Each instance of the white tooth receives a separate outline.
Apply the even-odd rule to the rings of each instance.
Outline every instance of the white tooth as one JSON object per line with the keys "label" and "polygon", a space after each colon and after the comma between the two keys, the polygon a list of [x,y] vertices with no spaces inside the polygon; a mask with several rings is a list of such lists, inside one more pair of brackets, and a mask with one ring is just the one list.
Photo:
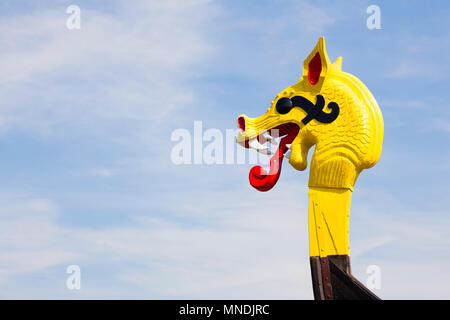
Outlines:
{"label": "white tooth", "polygon": [[249,146],[254,149],[261,153],[266,154],[271,154],[270,149],[269,151],[267,146],[265,146],[261,145],[257,139],[258,138],[254,138],[249,140]]}
{"label": "white tooth", "polygon": [[289,150],[291,148],[291,144],[286,144],[286,146]]}
{"label": "white tooth", "polygon": [[284,154],[284,158],[285,157],[288,159],[290,159],[291,151],[291,149],[290,149]]}
{"label": "white tooth", "polygon": [[267,131],[262,134],[262,135],[266,140],[275,145],[277,145],[278,144],[275,138],[273,137],[272,137]]}

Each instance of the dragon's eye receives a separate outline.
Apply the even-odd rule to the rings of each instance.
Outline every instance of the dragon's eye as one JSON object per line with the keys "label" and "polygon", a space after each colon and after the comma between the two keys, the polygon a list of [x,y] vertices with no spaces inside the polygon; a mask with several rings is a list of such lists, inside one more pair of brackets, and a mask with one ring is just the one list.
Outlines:
{"label": "dragon's eye", "polygon": [[280,99],[279,99],[276,105],[276,109],[278,113],[283,114],[287,114],[293,107],[293,105],[291,99],[285,97]]}

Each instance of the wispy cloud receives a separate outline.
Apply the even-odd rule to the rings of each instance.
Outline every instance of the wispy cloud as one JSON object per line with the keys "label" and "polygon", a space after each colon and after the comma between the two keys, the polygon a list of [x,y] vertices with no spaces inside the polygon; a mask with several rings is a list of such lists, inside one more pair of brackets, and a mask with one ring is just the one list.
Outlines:
{"label": "wispy cloud", "polygon": [[216,11],[213,4],[204,2],[186,4],[182,1],[169,1],[165,6],[152,2],[145,5],[145,14],[136,19],[136,11],[129,10],[118,16],[82,8],[82,26],[80,30],[69,30],[65,27],[66,11],[47,10],[3,19],[0,24],[1,40],[0,67],[3,71],[0,76],[2,107],[2,126],[4,130],[10,128],[48,132],[60,126],[89,125],[103,123],[107,126],[119,120],[137,120],[158,121],[194,102],[195,96],[193,89],[187,83],[191,76],[188,71],[208,57],[212,50],[204,35],[205,26],[212,22]]}
{"label": "wispy cloud", "polygon": [[[114,273],[109,274],[110,288],[108,295],[120,294],[114,288],[132,286],[139,297],[144,291],[155,297],[189,298],[196,297],[249,298],[253,297],[268,298],[310,298],[311,294],[308,266],[306,223],[305,215],[297,213],[298,205],[286,200],[295,195],[294,191],[287,193],[278,192],[270,202],[259,202],[260,195],[256,193],[244,202],[200,202],[192,198],[192,207],[187,200],[182,219],[170,220],[163,218],[139,218],[126,226],[116,226],[97,229],[68,227],[58,222],[58,214],[48,200],[34,200],[22,199],[23,205],[16,205],[16,197],[5,197],[0,212],[11,212],[10,207],[17,206],[14,216],[0,217],[2,229],[2,246],[0,253],[4,260],[0,280],[7,285],[9,281],[20,282],[16,276],[36,272],[49,268],[59,267],[60,286],[64,286],[65,268],[67,264],[79,264],[85,272],[103,264],[115,265],[120,261],[119,268],[114,267]],[[89,297],[98,290],[105,295],[105,288],[94,277],[84,282],[87,289],[84,296]],[[198,195],[239,200],[240,190],[227,193],[207,193]],[[175,207],[166,206],[166,210],[177,212],[180,202],[174,202]],[[54,291],[47,291],[42,296],[52,297]],[[63,296],[70,297],[71,292],[67,291]]]}
{"label": "wispy cloud", "polygon": [[[380,54],[389,71],[380,83],[376,90],[386,120],[385,150],[380,164],[367,174],[377,182],[364,191],[364,173],[358,180],[352,207],[350,231],[353,269],[360,280],[365,281],[365,269],[370,264],[378,264],[382,271],[382,298],[448,297],[448,277],[435,271],[449,264],[447,208],[425,204],[419,209],[404,199],[426,199],[445,189],[447,179],[442,174],[446,158],[428,151],[426,162],[417,155],[432,143],[415,144],[425,134],[417,129],[432,104],[436,114],[427,113],[426,118],[442,132],[448,132],[443,103],[436,102],[434,76],[445,77],[445,49],[434,60],[424,60],[445,37],[409,39],[398,43],[399,34],[380,40],[374,30],[367,36],[363,17],[351,17],[346,9],[352,7],[352,13],[365,11],[353,4],[343,9],[328,3],[313,5],[303,2],[267,2],[256,10],[250,10],[241,3],[228,4],[209,1],[143,1],[116,1],[109,13],[93,5],[82,6],[82,30],[68,31],[65,26],[65,8],[44,4],[38,10],[2,18],[0,25],[0,84],[0,128],[4,155],[0,199],[0,268],[1,296],[8,298],[273,298],[312,298],[308,253],[307,216],[307,173],[295,172],[286,165],[278,189],[262,194],[249,188],[245,166],[173,166],[170,161],[170,129],[180,126],[191,126],[193,120],[202,119],[206,125],[234,125],[234,115],[249,111],[261,114],[275,93],[298,79],[302,61],[323,34],[341,49],[349,48],[344,62],[365,54],[353,43],[368,39],[364,46]],[[82,291],[74,292],[65,289],[66,266],[78,263],[82,269]],[[409,86],[399,93],[385,84],[387,78],[416,81],[421,76],[420,91],[431,93],[416,100],[410,95],[420,90]],[[416,189],[404,188],[398,177],[409,177],[411,171],[415,174]],[[434,170],[440,175],[435,184],[420,186],[421,181]],[[409,125],[399,134],[391,129],[403,121]],[[397,151],[406,146],[414,149],[414,155]],[[445,90],[439,89],[440,100],[445,101]]]}
{"label": "wispy cloud", "polygon": [[[148,216],[131,217],[127,224],[96,228],[74,227],[60,222],[58,205],[46,199],[8,194],[3,195],[0,210],[0,225],[2,229],[0,255],[3,260],[0,281],[9,288],[12,280],[17,285],[10,296],[32,297],[20,292],[26,284],[19,279],[27,279],[26,275],[51,271],[53,282],[39,293],[44,297],[73,297],[73,292],[64,289],[65,269],[69,264],[79,264],[85,277],[82,290],[76,294],[78,298],[114,297],[184,298],[311,299],[312,295],[309,265],[307,223],[307,198],[302,186],[291,183],[290,190],[274,190],[268,198],[256,192],[199,190],[194,199],[182,194],[177,202],[166,202],[163,212],[156,217],[151,211]],[[440,267],[442,254],[447,255],[449,240],[445,229],[449,222],[446,218],[437,225],[426,218],[437,214],[422,212],[392,215],[389,211],[381,215],[376,208],[366,211],[357,206],[352,212],[352,252],[354,272],[361,281],[367,280],[365,269],[371,264],[378,264],[382,271],[382,290],[378,293],[384,298],[421,297],[419,287],[425,284],[434,288],[434,294],[427,297],[438,297],[449,293],[439,273],[429,274],[425,271]],[[414,253],[427,257],[427,264],[415,264]],[[400,265],[409,272],[409,276],[395,277]],[[103,277],[88,275],[101,269]],[[355,217],[359,230],[354,230]],[[105,276],[109,285],[102,284]],[[247,198],[240,197],[244,192]]]}
{"label": "wispy cloud", "polygon": [[442,118],[438,118],[440,119],[435,119],[432,121],[432,125],[431,125],[433,129],[446,133],[450,133],[450,121]]}

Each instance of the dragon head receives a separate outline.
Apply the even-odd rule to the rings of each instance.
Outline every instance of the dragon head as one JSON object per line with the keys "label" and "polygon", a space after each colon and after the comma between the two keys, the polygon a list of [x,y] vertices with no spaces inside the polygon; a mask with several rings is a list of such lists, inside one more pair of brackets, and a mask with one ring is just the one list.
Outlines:
{"label": "dragon head", "polygon": [[309,181],[309,187],[344,188],[352,190],[355,182],[360,172],[375,165],[380,156],[383,136],[383,120],[377,102],[364,84],[354,76],[341,70],[342,58],[331,64],[326,52],[324,38],[321,37],[311,54],[304,60],[302,76],[297,83],[285,89],[277,95],[264,115],[256,118],[251,118],[244,115],[239,116],[237,121],[239,130],[237,142],[247,148],[253,148],[262,153],[271,154],[264,142],[276,143],[275,136],[281,137],[278,148],[270,161],[270,169],[267,173],[262,167],[256,166],[251,169],[249,176],[251,185],[261,191],[270,190],[276,183],[280,175],[283,158],[288,157],[291,165],[298,170],[306,170],[308,150],[315,144],[315,150],[312,158]]}

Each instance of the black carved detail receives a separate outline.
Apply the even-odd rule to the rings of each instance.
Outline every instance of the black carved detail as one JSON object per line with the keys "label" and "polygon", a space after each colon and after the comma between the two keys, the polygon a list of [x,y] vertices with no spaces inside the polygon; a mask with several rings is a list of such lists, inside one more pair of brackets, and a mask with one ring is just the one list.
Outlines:
{"label": "black carved detail", "polygon": [[284,97],[279,99],[276,105],[276,109],[278,113],[283,114],[289,113],[293,106],[291,99]]}
{"label": "black carved detail", "polygon": [[323,111],[325,104],[325,98],[321,95],[317,95],[316,98],[317,100],[315,105],[310,101],[304,97],[300,96],[295,96],[290,99],[285,97],[278,100],[276,107],[277,112],[281,114],[285,114],[289,112],[293,107],[299,107],[303,109],[307,114],[307,115],[302,121],[305,125],[314,119],[322,123],[330,123],[334,121],[338,117],[340,110],[338,103],[332,102],[328,103],[327,108],[332,111],[329,113]]}
{"label": "black carved detail", "polygon": [[339,105],[338,104],[334,102],[330,102],[327,106],[328,109],[332,109],[330,113],[323,112],[323,110],[320,111],[316,116],[316,120],[322,123],[330,123],[334,121],[338,116],[340,111]]}

